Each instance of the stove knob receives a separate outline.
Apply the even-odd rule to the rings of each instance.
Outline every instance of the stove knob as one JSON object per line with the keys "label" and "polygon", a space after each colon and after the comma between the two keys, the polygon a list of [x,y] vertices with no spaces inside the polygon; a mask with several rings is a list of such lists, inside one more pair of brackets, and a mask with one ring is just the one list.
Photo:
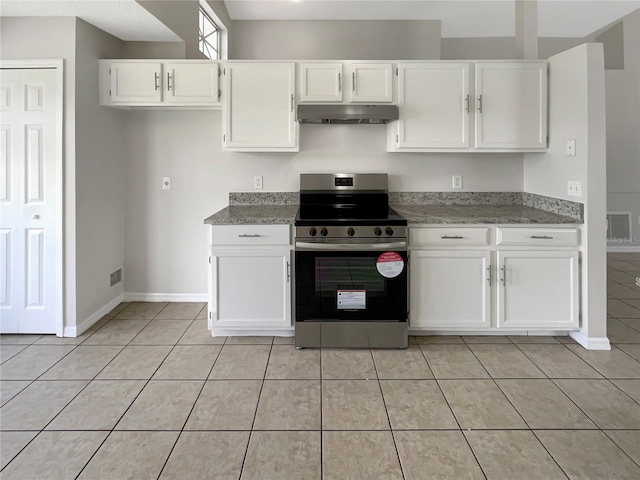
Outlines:
{"label": "stove knob", "polygon": [[392,228],[391,227],[387,227],[385,230],[385,234],[388,236],[392,236],[394,232]]}
{"label": "stove knob", "polygon": [[312,227],[309,232],[310,236],[312,236],[312,237],[316,236],[317,232],[316,228],[314,227]]}
{"label": "stove knob", "polygon": [[350,227],[347,232],[348,236],[353,237],[355,235],[355,231],[354,229]]}
{"label": "stove knob", "polygon": [[328,235],[328,231],[327,228],[323,227],[320,232],[321,236],[325,237]]}
{"label": "stove knob", "polygon": [[375,236],[381,236],[382,232],[381,228],[377,227],[375,227],[374,232]]}

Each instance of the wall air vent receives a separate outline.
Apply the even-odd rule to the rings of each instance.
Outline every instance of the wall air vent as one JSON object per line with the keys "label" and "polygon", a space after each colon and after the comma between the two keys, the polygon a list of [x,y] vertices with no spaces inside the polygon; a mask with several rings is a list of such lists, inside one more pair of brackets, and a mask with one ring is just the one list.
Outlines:
{"label": "wall air vent", "polygon": [[118,283],[122,280],[122,269],[118,269],[110,274],[110,286],[113,286]]}
{"label": "wall air vent", "polygon": [[631,212],[623,212],[619,213],[607,213],[607,241],[610,243],[628,242],[631,236],[630,232]]}

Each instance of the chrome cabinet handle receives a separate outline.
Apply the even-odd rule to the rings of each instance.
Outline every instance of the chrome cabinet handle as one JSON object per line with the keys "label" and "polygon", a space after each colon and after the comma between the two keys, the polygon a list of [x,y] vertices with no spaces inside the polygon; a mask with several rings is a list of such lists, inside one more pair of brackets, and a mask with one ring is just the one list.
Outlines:
{"label": "chrome cabinet handle", "polygon": [[167,91],[170,91],[171,89],[171,77],[170,73],[167,73]]}
{"label": "chrome cabinet handle", "polygon": [[31,217],[31,219],[36,220],[40,219],[40,215],[38,214],[33,214]]}
{"label": "chrome cabinet handle", "polygon": [[287,261],[286,263],[287,269],[287,283],[290,283],[291,272],[291,268],[290,262]]}
{"label": "chrome cabinet handle", "polygon": [[356,77],[355,72],[352,72],[352,91],[355,92],[356,92]]}
{"label": "chrome cabinet handle", "polygon": [[294,110],[294,96],[295,95],[291,94],[291,112],[295,111]]}
{"label": "chrome cabinet handle", "polygon": [[447,235],[443,236],[442,235],[441,239],[462,239],[465,237],[461,236],[445,236]]}
{"label": "chrome cabinet handle", "polygon": [[159,88],[159,81],[160,77],[159,73],[155,72],[154,75],[154,82],[155,90],[157,91]]}
{"label": "chrome cabinet handle", "polygon": [[482,113],[483,106],[482,101],[482,94],[480,94],[478,98],[479,105],[478,108],[478,112],[481,113]]}
{"label": "chrome cabinet handle", "polygon": [[465,98],[465,109],[466,113],[469,113],[470,109],[470,96],[468,93]]}
{"label": "chrome cabinet handle", "polygon": [[341,93],[342,89],[342,76],[341,72],[338,72],[338,84],[339,90]]}
{"label": "chrome cabinet handle", "polygon": [[241,238],[257,238],[263,236],[259,234],[239,234],[238,237]]}
{"label": "chrome cabinet handle", "polygon": [[492,267],[490,266],[487,267],[488,274],[488,278],[487,279],[490,287],[491,285],[492,287]]}
{"label": "chrome cabinet handle", "polygon": [[500,269],[502,273],[501,281],[504,286],[506,282],[506,270],[504,266],[503,265]]}
{"label": "chrome cabinet handle", "polygon": [[551,239],[555,238],[552,236],[541,235],[543,236],[536,235],[533,235],[529,238],[534,239]]}

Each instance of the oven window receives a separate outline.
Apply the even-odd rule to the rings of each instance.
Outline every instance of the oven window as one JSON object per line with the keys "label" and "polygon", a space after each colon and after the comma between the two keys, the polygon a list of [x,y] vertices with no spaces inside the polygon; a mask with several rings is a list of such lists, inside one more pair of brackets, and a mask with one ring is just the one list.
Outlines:
{"label": "oven window", "polygon": [[385,279],[376,271],[376,257],[350,257],[346,256],[334,257],[323,257],[315,257],[315,290],[316,296],[335,296],[337,290],[367,290],[367,295],[376,294],[383,294],[387,291]]}

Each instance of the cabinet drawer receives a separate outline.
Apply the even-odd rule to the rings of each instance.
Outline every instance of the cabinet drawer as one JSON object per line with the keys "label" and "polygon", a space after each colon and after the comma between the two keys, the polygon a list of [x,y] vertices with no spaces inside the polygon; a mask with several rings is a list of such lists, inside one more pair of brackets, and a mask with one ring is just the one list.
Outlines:
{"label": "cabinet drawer", "polygon": [[577,246],[579,243],[579,233],[578,229],[529,228],[512,228],[496,228],[496,244],[507,246],[511,245],[516,246],[526,245],[531,246]]}
{"label": "cabinet drawer", "polygon": [[290,245],[290,225],[258,225],[216,225],[212,226],[212,245],[242,246],[259,245]]}
{"label": "cabinet drawer", "polygon": [[468,246],[472,245],[483,246],[490,244],[489,228],[454,228],[446,227],[444,228],[410,228],[410,244],[413,246],[434,246],[438,245],[455,246]]}

